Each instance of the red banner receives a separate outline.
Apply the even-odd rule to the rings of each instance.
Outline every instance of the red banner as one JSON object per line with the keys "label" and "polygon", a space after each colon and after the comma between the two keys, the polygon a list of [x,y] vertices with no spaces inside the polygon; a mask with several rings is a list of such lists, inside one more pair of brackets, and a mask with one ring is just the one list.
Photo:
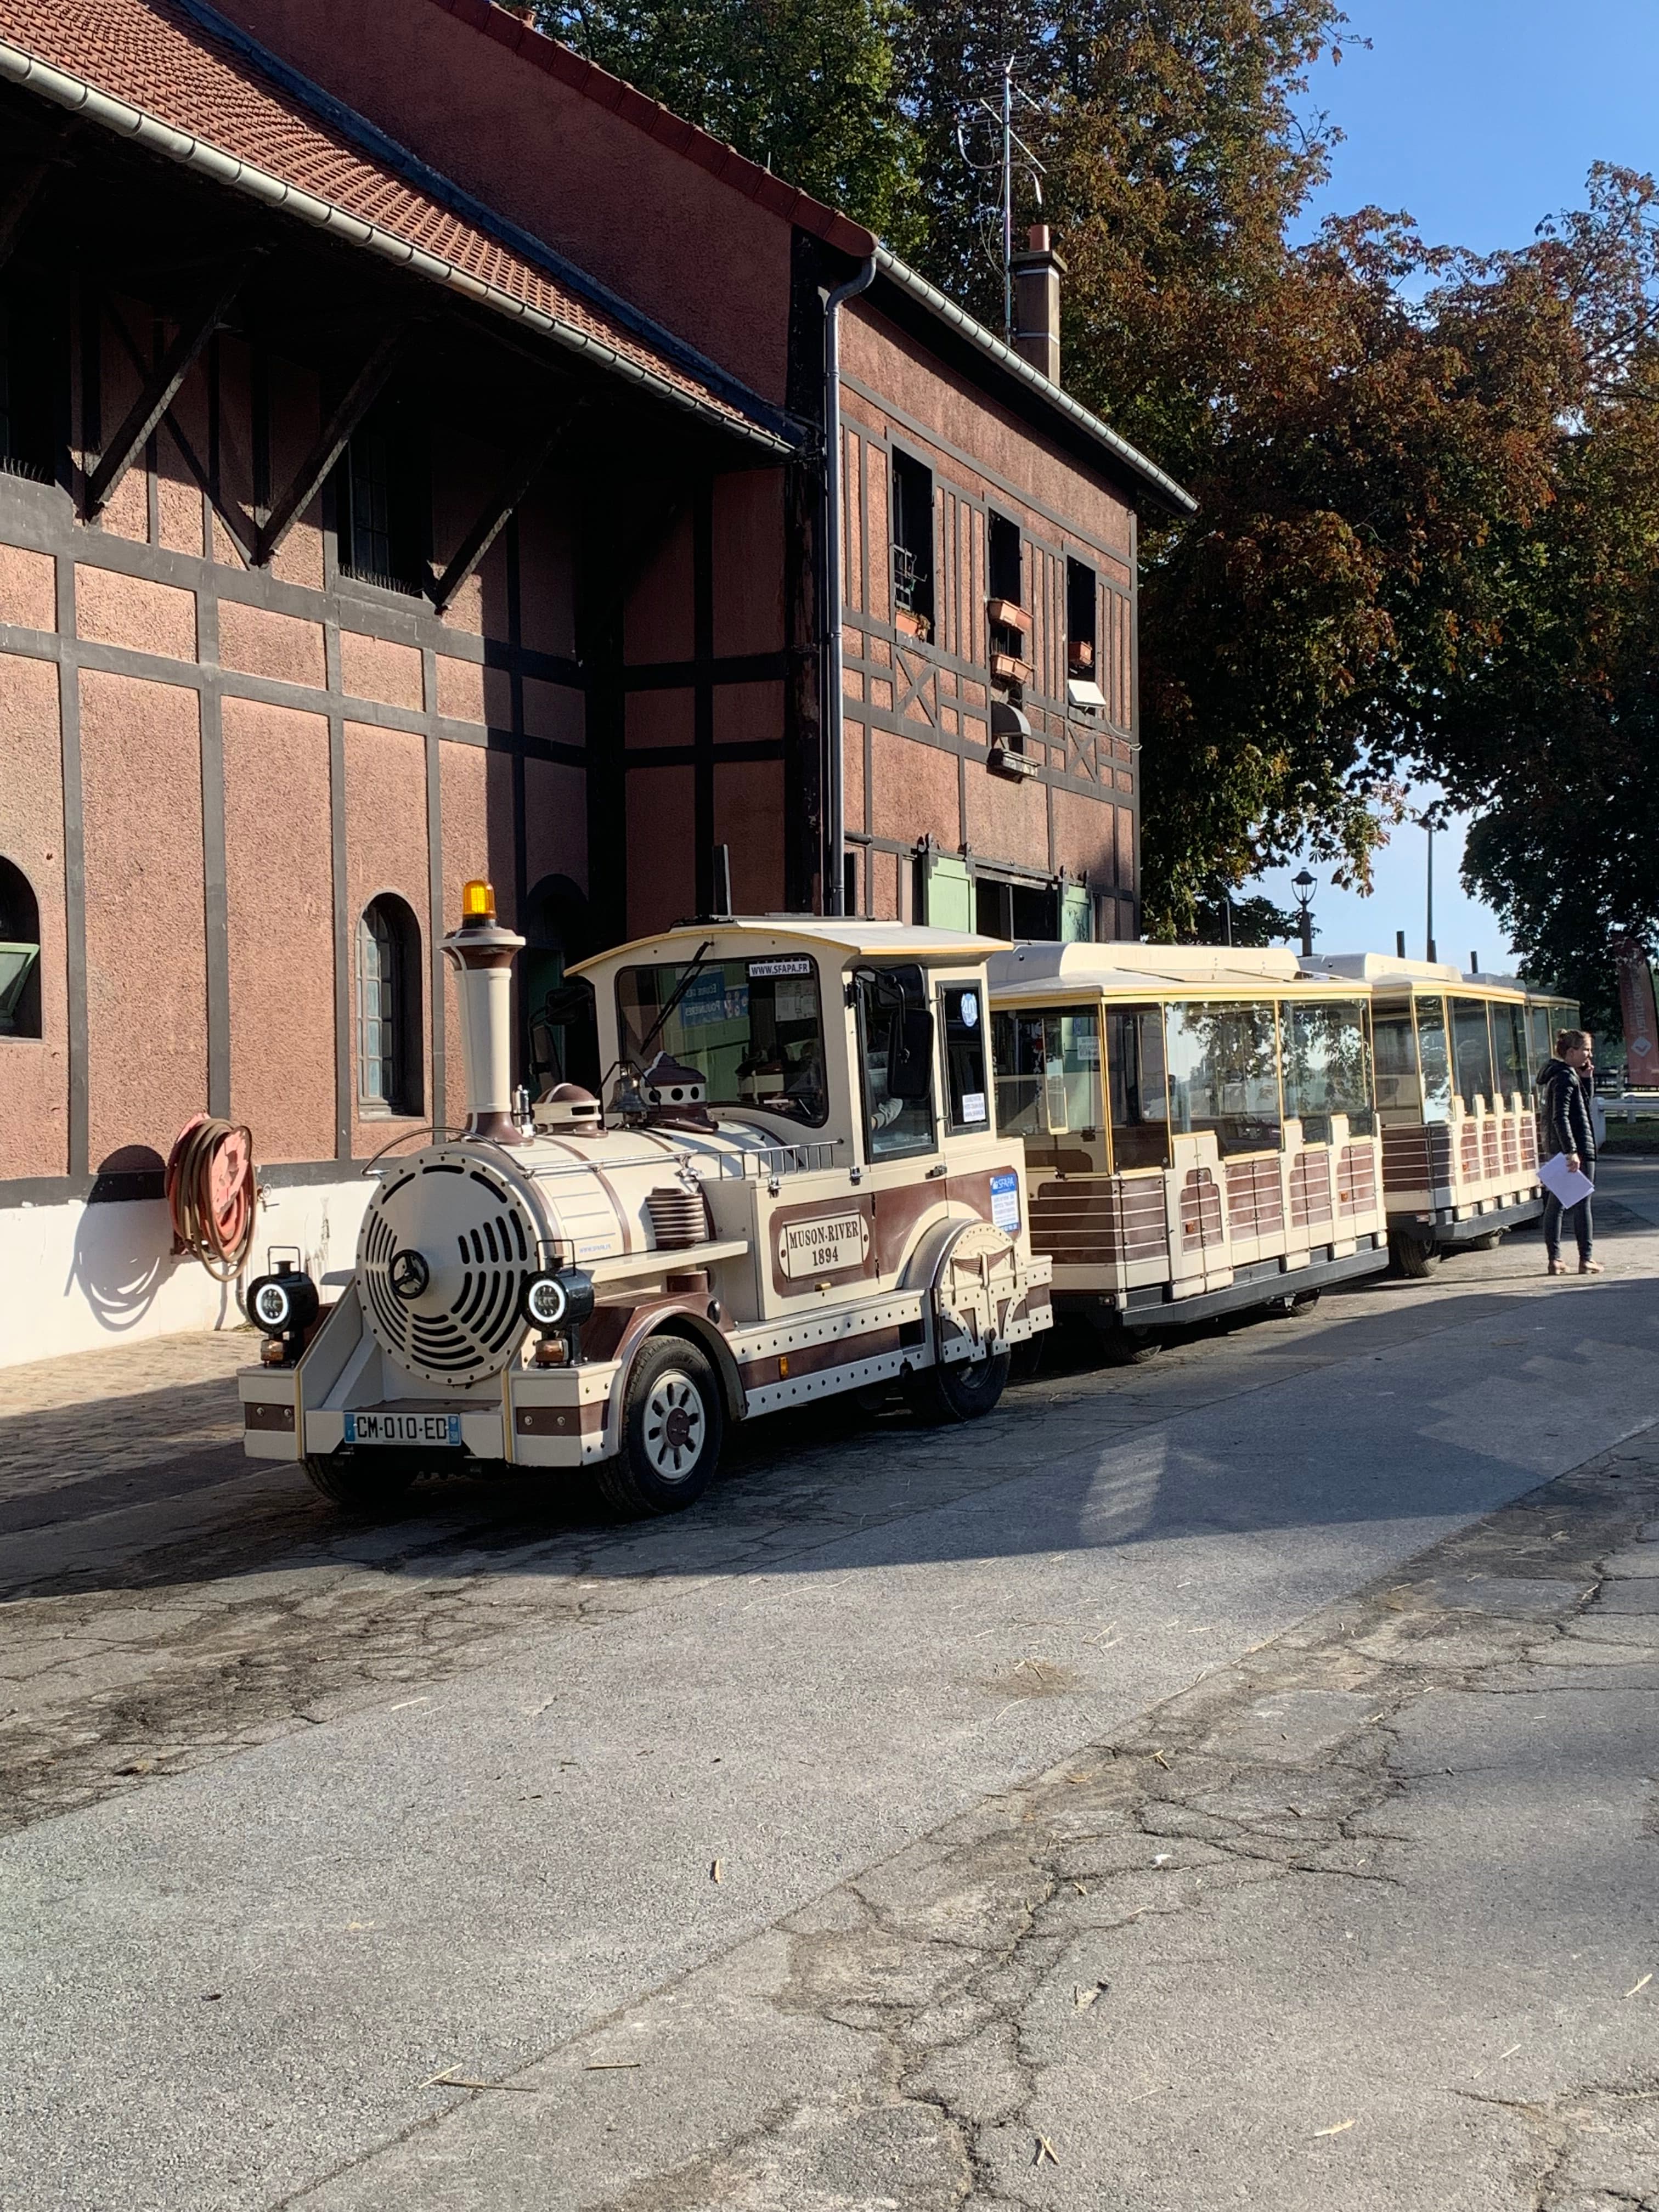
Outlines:
{"label": "red banner", "polygon": [[1621,1010],[1627,1054],[1628,1082],[1632,1088],[1659,1087],[1659,1011],[1656,1007],[1652,966],[1643,946],[1627,941],[1617,947]]}

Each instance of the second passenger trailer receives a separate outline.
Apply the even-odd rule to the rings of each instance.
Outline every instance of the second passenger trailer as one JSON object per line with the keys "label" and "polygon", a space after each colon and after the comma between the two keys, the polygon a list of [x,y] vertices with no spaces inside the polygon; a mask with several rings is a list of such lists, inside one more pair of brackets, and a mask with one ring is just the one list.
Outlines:
{"label": "second passenger trailer", "polygon": [[1231,1309],[1283,1304],[1389,1264],[1366,992],[1305,973],[1291,952],[1163,945],[1025,943],[990,960],[999,1127],[1025,1140],[1034,1249],[1053,1259],[1055,1306],[1085,1315],[1120,1345]]}

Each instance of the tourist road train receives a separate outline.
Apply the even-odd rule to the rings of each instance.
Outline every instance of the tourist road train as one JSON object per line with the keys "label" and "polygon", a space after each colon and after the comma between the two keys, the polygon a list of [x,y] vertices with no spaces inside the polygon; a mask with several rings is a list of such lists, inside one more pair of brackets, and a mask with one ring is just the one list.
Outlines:
{"label": "tourist road train", "polygon": [[603,1077],[598,1094],[556,1079],[535,1100],[511,1085],[512,988],[521,939],[499,923],[489,885],[471,882],[445,951],[457,972],[469,1111],[465,1127],[375,1160],[353,1270],[331,1304],[295,1255],[275,1255],[246,1295],[263,1356],[239,1376],[248,1454],[301,1462],[326,1496],[358,1510],[391,1507],[417,1475],[461,1467],[592,1474],[618,1511],[672,1512],[703,1494],[732,1423],[837,1393],[904,1396],[924,1420],[968,1421],[998,1405],[1014,1355],[1031,1356],[1060,1308],[1091,1323],[1110,1356],[1136,1358],[1173,1327],[1250,1304],[1288,1310],[1339,1281],[1395,1264],[1419,1273],[1443,1247],[1495,1236],[1540,1210],[1531,1080],[1572,1007],[1443,966],[1225,948],[1000,942],[948,930],[811,916],[717,917],[625,945],[571,971],[592,986]]}

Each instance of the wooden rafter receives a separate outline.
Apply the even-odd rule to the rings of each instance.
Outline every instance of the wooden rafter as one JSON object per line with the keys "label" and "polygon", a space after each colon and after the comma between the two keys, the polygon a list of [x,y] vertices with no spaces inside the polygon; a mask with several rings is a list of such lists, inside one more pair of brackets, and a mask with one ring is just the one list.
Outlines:
{"label": "wooden rafter", "polygon": [[568,431],[579,410],[568,409],[551,428],[534,442],[522,465],[508,471],[441,576],[431,587],[434,608],[441,614],[446,611],[468,579],[473,574],[505,526],[529,493],[559,442]]}
{"label": "wooden rafter", "polygon": [[167,411],[194,362],[223,321],[252,265],[245,260],[222,283],[205,311],[181,325],[161,362],[141,392],[88,481],[86,499],[87,514],[93,517],[102,511]]}
{"label": "wooden rafter", "polygon": [[256,566],[266,566],[337,464],[350,439],[389,380],[412,325],[405,321],[386,330],[376,343],[354,380],[333,411],[283,497],[274,506],[258,538],[255,551]]}
{"label": "wooden rafter", "polygon": [[60,163],[75,125],[68,121],[56,131],[44,153],[14,183],[0,203],[0,271],[8,264],[21,239],[23,228],[55,167]]}

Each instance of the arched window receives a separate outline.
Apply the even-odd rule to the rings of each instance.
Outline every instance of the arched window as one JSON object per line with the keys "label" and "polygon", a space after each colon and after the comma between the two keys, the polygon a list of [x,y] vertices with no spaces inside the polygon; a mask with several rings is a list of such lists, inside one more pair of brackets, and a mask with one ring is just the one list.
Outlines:
{"label": "arched window", "polygon": [[15,864],[0,857],[0,1038],[16,1036],[38,1038],[41,1036],[40,939],[38,902],[27,879]]}
{"label": "arched window", "polygon": [[360,1109],[366,1115],[418,1116],[423,1101],[420,932],[411,910],[401,898],[385,893],[370,902],[360,919],[356,942],[358,1082]]}

